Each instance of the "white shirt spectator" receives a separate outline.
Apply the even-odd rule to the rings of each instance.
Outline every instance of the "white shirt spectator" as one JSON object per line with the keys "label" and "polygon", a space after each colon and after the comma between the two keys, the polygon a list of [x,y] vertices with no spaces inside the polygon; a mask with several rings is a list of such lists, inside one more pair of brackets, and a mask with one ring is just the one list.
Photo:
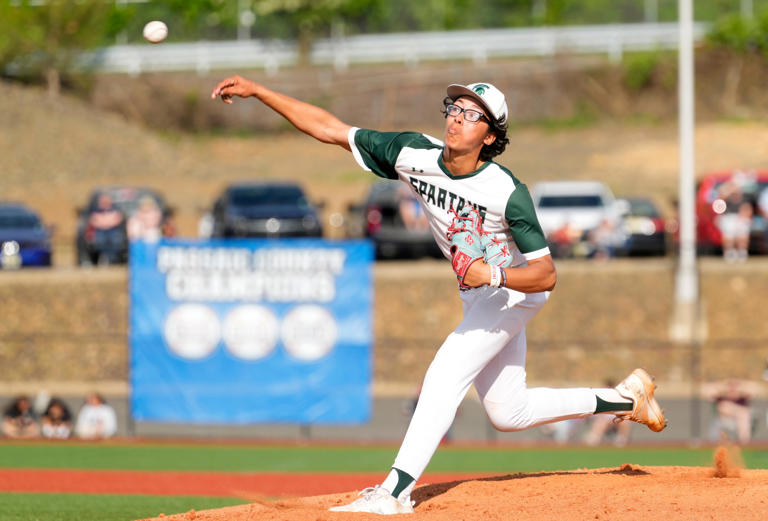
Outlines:
{"label": "white shirt spectator", "polygon": [[91,439],[101,439],[113,436],[117,430],[117,420],[115,411],[111,406],[105,403],[101,397],[94,393],[88,396],[85,404],[79,412],[75,430],[77,435],[82,438]]}

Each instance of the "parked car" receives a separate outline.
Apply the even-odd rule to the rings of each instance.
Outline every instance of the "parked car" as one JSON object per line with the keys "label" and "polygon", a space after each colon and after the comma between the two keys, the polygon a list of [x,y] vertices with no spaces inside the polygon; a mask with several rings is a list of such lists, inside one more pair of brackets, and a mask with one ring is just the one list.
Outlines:
{"label": "parked car", "polygon": [[50,266],[52,258],[51,235],[51,229],[44,226],[37,212],[24,204],[9,202],[0,202],[0,268],[7,269],[12,269],[31,266]]}
{"label": "parked car", "polygon": [[766,216],[762,215],[758,207],[757,202],[761,195],[768,187],[768,170],[731,170],[711,173],[706,175],[699,181],[696,196],[697,241],[699,252],[704,253],[719,253],[722,249],[722,237],[718,224],[718,217],[726,211],[726,203],[721,196],[721,188],[724,183],[731,181],[735,182],[743,193],[745,200],[753,206],[753,214],[750,232],[750,253],[768,253]]}
{"label": "parked car", "polygon": [[606,251],[612,254],[614,250],[621,248],[626,240],[621,224],[621,211],[610,188],[602,182],[588,181],[551,181],[536,183],[531,190],[531,194],[538,218],[554,256],[592,256],[598,251]]}
{"label": "parked car", "polygon": [[140,215],[147,206],[153,207],[158,214],[156,224],[158,236],[175,236],[175,227],[173,221],[173,210],[169,207],[161,194],[151,188],[121,185],[95,188],[90,195],[87,204],[82,208],[77,209],[78,215],[76,237],[76,247],[77,263],[82,266],[98,264],[121,264],[127,261],[129,249],[129,225],[132,219]]}
{"label": "parked car", "polygon": [[622,225],[627,238],[621,253],[631,256],[652,255],[663,256],[667,253],[667,236],[666,223],[657,206],[651,199],[640,197],[629,197],[617,200],[617,204],[622,208]]}
{"label": "parked car", "polygon": [[318,208],[309,201],[300,185],[290,182],[268,181],[270,182],[246,182],[233,184],[227,187],[215,202],[210,216],[211,224],[210,236],[222,238],[241,237],[322,237],[323,229]]}
{"label": "parked car", "polygon": [[399,181],[387,180],[380,180],[372,185],[363,204],[351,206],[349,210],[352,225],[351,235],[370,238],[374,242],[377,259],[404,259],[426,257],[442,258],[442,254],[436,243],[430,230],[419,201],[414,197],[410,187]]}

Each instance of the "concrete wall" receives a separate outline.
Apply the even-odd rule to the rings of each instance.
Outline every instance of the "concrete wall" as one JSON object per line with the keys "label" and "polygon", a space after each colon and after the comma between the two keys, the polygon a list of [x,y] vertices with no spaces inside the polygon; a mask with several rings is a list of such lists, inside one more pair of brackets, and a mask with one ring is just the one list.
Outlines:
{"label": "concrete wall", "polygon": [[[635,366],[645,366],[665,383],[666,391],[684,395],[690,388],[691,348],[670,342],[668,334],[674,291],[674,263],[672,259],[626,260],[607,262],[558,261],[559,282],[548,303],[527,329],[529,344],[527,370],[533,384],[572,384],[595,385],[608,378],[618,379]],[[50,391],[98,388],[109,393],[125,393],[128,374],[128,306],[126,269],[120,268],[62,269],[0,273],[0,299],[3,318],[0,322],[0,394],[25,390],[30,393],[42,381]],[[449,263],[441,261],[427,261],[378,263],[375,268],[375,388],[379,394],[407,395],[417,386],[438,346],[460,321],[461,309]],[[768,295],[768,259],[755,258],[742,265],[727,265],[717,258],[705,258],[701,263],[701,286],[708,336],[701,348],[701,373],[705,380],[736,377],[760,381],[768,352],[768,320],[764,319]]]}

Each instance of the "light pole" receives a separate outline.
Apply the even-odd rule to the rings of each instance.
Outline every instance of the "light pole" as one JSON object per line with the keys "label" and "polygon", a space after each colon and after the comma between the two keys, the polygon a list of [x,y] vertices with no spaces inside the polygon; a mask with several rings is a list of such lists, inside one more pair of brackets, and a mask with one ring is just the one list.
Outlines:
{"label": "light pole", "polygon": [[694,441],[700,438],[699,391],[700,357],[700,334],[699,293],[696,251],[694,195],[694,88],[693,30],[692,0],[679,0],[678,16],[679,20],[678,88],[679,124],[679,251],[675,292],[675,307],[673,321],[673,336],[676,340],[688,344],[691,350],[691,434]]}
{"label": "light pole", "polygon": [[753,4],[753,0],[741,0],[740,6],[741,8],[741,17],[749,19],[753,18],[754,12]]}
{"label": "light pole", "polygon": [[645,23],[658,23],[658,0],[645,0],[645,10],[644,8],[645,16]]}
{"label": "light pole", "polygon": [[250,0],[238,0],[237,29],[237,40],[249,40],[251,37],[251,28],[256,18],[252,8]]}

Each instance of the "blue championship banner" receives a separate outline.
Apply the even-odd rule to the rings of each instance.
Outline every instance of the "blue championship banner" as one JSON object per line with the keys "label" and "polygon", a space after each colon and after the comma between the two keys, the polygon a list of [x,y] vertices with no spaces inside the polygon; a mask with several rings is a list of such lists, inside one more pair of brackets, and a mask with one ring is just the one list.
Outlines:
{"label": "blue championship banner", "polygon": [[156,243],[132,242],[130,254],[130,321],[132,417],[139,421],[215,424],[277,423],[338,424],[368,422],[370,415],[372,274],[373,247],[367,241],[330,242],[318,239],[296,239],[288,240],[234,240],[220,241],[164,240]]}

